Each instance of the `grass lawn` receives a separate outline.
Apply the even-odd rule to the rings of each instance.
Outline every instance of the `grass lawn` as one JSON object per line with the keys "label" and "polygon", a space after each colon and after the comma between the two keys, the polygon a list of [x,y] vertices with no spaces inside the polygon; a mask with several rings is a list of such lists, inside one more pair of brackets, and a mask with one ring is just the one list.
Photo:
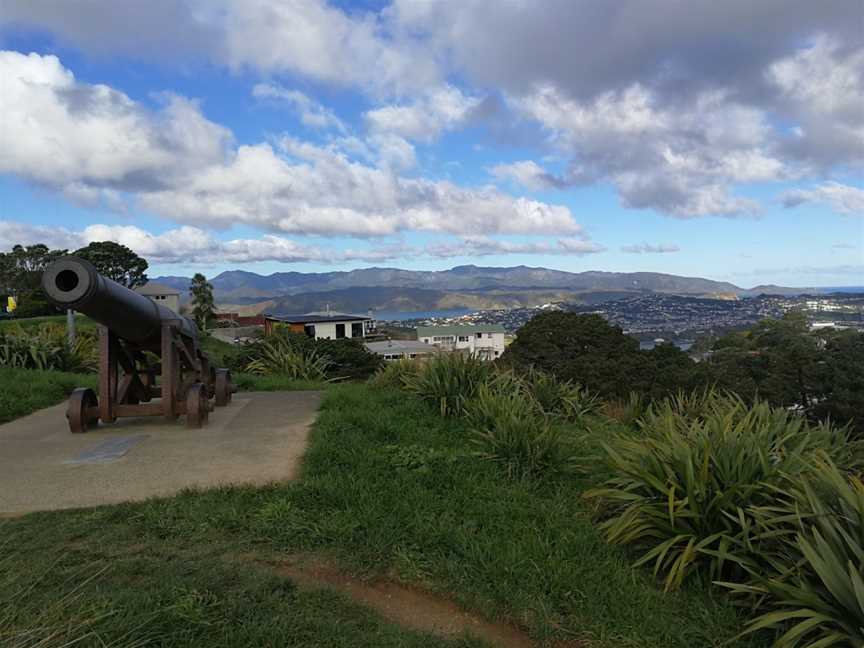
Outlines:
{"label": "grass lawn", "polygon": [[47,371],[16,369],[0,366],[0,423],[6,422],[59,402],[66,398],[75,387],[89,387],[95,389],[97,384],[97,376],[93,374],[78,374]]}
{"label": "grass lawn", "polygon": [[[27,318],[20,318],[0,319],[0,331],[5,327],[13,327],[17,325],[26,330],[32,328],[34,328],[46,323],[57,324],[65,326],[67,321],[65,313],[58,315],[46,316]],[[78,330],[95,330],[97,324],[87,316],[78,313],[75,317],[76,319],[76,326]]]}
{"label": "grass lawn", "polygon": [[[572,640],[584,648],[742,646],[767,645],[754,640],[726,643],[740,630],[742,620],[721,593],[696,582],[673,594],[663,594],[648,572],[630,568],[632,554],[604,543],[578,496],[591,479],[571,476],[530,483],[508,481],[496,466],[473,456],[461,423],[443,419],[403,393],[342,384],[329,390],[314,430],[300,482],[261,488],[239,487],[180,494],[174,497],[88,510],[42,513],[0,522],[0,617],[0,627],[27,628],[46,624],[75,626],[76,620],[89,619],[107,643],[146,629],[159,645],[228,646],[422,646],[454,645],[398,630],[333,594],[298,591],[264,565],[303,551],[323,555],[351,573],[386,575],[438,592],[491,619],[508,619],[527,629],[538,640]],[[63,607],[53,604],[75,584],[92,575],[85,594],[69,597]],[[31,587],[24,597],[2,583],[4,577]]]}

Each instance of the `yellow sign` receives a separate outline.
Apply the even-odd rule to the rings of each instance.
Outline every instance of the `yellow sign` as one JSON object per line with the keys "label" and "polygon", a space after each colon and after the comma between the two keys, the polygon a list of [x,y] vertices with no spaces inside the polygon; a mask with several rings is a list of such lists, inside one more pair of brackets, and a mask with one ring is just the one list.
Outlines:
{"label": "yellow sign", "polygon": [[15,311],[17,307],[17,304],[15,298],[11,296],[9,296],[7,302],[7,311],[11,313]]}

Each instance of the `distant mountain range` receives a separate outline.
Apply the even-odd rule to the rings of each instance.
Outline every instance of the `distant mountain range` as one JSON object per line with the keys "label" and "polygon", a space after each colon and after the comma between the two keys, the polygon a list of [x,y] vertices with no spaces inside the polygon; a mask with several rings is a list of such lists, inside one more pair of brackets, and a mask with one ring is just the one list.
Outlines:
{"label": "distant mountain range", "polygon": [[[377,267],[354,270],[319,273],[285,272],[263,275],[240,270],[226,271],[210,279],[218,304],[251,304],[272,299],[270,310],[302,312],[321,309],[328,305],[335,310],[364,311],[368,309],[393,311],[424,310],[451,308],[504,308],[536,305],[553,301],[592,303],[634,294],[657,293],[725,299],[771,294],[791,295],[822,290],[763,285],[747,289],[729,283],[700,278],[648,272],[626,273],[591,271],[575,273],[523,266],[498,268],[465,265],[442,271],[417,271]],[[189,277],[163,276],[152,280],[177,288],[186,296],[190,281]]]}

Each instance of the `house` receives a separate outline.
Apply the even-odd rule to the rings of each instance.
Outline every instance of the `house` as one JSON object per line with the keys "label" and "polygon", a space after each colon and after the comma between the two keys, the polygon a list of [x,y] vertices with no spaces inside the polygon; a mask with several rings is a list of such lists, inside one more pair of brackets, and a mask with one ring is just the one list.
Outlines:
{"label": "house", "polygon": [[149,282],[144,285],[134,289],[136,292],[149,298],[155,302],[168,308],[176,313],[180,313],[180,291],[163,284]]}
{"label": "house", "polygon": [[505,328],[499,324],[478,324],[476,325],[427,326],[417,328],[417,337],[418,341],[436,346],[445,351],[457,351],[474,355],[483,359],[494,359],[500,357],[505,349]]}
{"label": "house", "polygon": [[440,352],[434,345],[430,345],[419,341],[411,340],[386,340],[382,341],[367,342],[366,346],[369,351],[381,356],[387,361],[395,361],[403,359],[427,359]]}
{"label": "house", "polygon": [[331,312],[321,312],[302,314],[280,314],[264,313],[264,329],[265,335],[270,334],[278,326],[286,326],[292,331],[305,334],[316,339],[331,339],[364,338],[374,327],[374,320],[369,316],[347,314]]}

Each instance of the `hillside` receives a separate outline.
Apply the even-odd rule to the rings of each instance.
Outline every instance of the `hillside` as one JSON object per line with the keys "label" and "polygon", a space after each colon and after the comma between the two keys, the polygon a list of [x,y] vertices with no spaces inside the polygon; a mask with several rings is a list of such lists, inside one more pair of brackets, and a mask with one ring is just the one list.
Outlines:
{"label": "hillside", "polygon": [[[247,304],[272,298],[294,296],[293,300],[281,300],[295,304],[298,311],[302,304],[311,304],[310,308],[320,308],[323,300],[334,308],[351,310],[382,309],[425,309],[454,307],[487,308],[533,305],[553,300],[596,301],[592,293],[616,294],[659,293],[720,298],[757,295],[767,291],[773,294],[798,294],[802,289],[773,286],[759,286],[747,290],[730,283],[700,278],[648,272],[626,273],[591,271],[577,273],[523,266],[497,268],[466,265],[442,271],[417,271],[378,267],[322,273],[282,272],[265,276],[242,270],[225,271],[211,279],[217,301],[222,303]],[[186,295],[189,278],[166,275],[153,280],[179,289]],[[324,292],[334,293],[323,297]]]}

